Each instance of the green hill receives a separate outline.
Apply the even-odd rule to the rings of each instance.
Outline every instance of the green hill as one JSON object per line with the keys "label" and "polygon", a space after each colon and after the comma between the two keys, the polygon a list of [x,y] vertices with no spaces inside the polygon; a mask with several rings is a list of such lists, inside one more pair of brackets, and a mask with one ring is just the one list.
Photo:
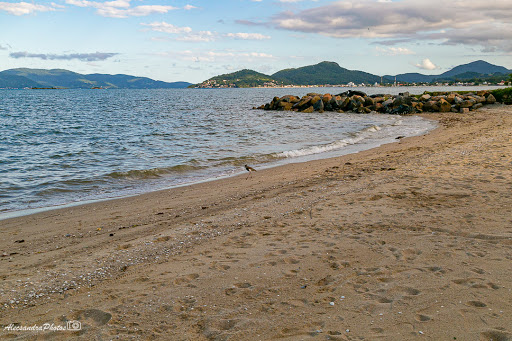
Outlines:
{"label": "green hill", "polygon": [[110,88],[114,88],[151,89],[174,88],[186,88],[191,83],[183,82],[179,82],[169,83],[161,81],[156,81],[149,78],[124,75],[93,74],[85,75],[62,69],[50,69],[52,70],[41,69],[17,68],[19,69],[12,69],[0,72],[0,88],[6,87],[13,88],[38,87],[73,88],[91,88],[95,87]]}
{"label": "green hill", "polygon": [[190,87],[203,88],[238,88],[257,87],[261,87],[272,84],[277,85],[282,85],[282,82],[277,81],[272,77],[252,70],[244,69],[239,71],[227,74],[220,75],[209,79],[199,84],[194,85]]}
{"label": "green hill", "polygon": [[366,72],[349,70],[341,67],[336,63],[324,61],[318,64],[299,68],[285,69],[273,74],[272,77],[283,82],[298,85],[320,85],[330,84],[332,85],[345,84],[352,82],[357,84],[362,83],[373,84],[376,82],[380,82],[380,77]]}
{"label": "green hill", "polygon": [[25,88],[40,87],[41,85],[40,84],[29,79],[25,77],[21,76],[5,74],[0,73],[0,88],[16,88],[14,89]]}

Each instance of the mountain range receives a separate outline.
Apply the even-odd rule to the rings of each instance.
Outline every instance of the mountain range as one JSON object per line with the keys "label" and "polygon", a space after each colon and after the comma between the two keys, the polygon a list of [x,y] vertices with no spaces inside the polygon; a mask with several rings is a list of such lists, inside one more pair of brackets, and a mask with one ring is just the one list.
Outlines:
{"label": "mountain range", "polygon": [[81,74],[61,69],[50,69],[52,70],[21,68],[7,70],[0,72],[0,88],[105,88],[138,89],[184,88],[189,87],[204,88],[237,87],[277,86],[286,85],[337,85],[352,82],[357,84],[392,83],[396,81],[400,83],[429,83],[437,81],[449,82],[454,81],[483,80],[505,80],[512,71],[502,66],[495,65],[479,60],[470,63],[457,66],[448,71],[438,75],[426,75],[418,73],[405,73],[394,76],[390,75],[380,76],[357,70],[349,70],[340,66],[336,63],[326,61],[313,65],[296,68],[285,69],[269,75],[246,69],[227,74],[216,76],[196,85],[186,82],[168,82],[158,81],[148,78],[120,74],[116,75],[102,74]]}
{"label": "mountain range", "polygon": [[41,69],[20,68],[7,70],[0,72],[0,88],[111,88],[134,89],[151,89],[174,88],[187,88],[192,83],[184,82],[175,82],[171,83],[159,81],[144,77],[138,77],[120,74],[116,75],[100,74],[81,74],[66,70],[60,69],[53,69],[49,70]]}
{"label": "mountain range", "polygon": [[202,88],[223,87],[234,87],[263,86],[267,84],[282,85],[324,85],[329,84],[333,85],[346,84],[352,82],[357,84],[364,83],[368,84],[381,83],[392,83],[396,81],[402,83],[430,83],[436,81],[453,81],[477,79],[482,80],[496,78],[502,78],[512,72],[505,67],[496,65],[480,60],[471,63],[460,65],[448,71],[438,75],[426,75],[418,73],[407,73],[394,76],[388,75],[380,76],[357,70],[349,70],[340,66],[336,63],[325,61],[315,65],[281,70],[271,75],[267,75],[251,70],[246,69],[229,74],[222,75],[211,78],[199,84],[194,85],[190,87]]}

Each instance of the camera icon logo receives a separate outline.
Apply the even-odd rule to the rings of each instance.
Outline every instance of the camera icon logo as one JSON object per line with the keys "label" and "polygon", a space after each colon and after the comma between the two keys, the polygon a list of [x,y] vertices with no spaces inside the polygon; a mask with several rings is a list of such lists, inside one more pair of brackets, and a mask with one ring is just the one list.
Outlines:
{"label": "camera icon logo", "polygon": [[70,321],[67,321],[67,330],[70,331],[77,331],[81,330],[81,322],[79,321],[74,320]]}

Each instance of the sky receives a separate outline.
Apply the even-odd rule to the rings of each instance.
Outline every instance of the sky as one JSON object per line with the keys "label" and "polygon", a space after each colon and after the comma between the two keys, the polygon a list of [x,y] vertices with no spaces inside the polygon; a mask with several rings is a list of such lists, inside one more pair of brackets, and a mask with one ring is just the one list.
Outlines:
{"label": "sky", "polygon": [[392,75],[409,72],[428,74],[440,74],[458,65],[481,60],[512,69],[512,0],[506,0],[345,0],[118,0],[108,1],[70,0],[32,1],[0,0],[0,70],[23,67],[47,69],[65,69],[84,74],[96,73],[136,75],[169,82],[182,81],[198,83],[214,76],[245,69],[271,74],[283,69],[300,67],[326,61],[332,61],[347,69],[364,71],[379,75]]}

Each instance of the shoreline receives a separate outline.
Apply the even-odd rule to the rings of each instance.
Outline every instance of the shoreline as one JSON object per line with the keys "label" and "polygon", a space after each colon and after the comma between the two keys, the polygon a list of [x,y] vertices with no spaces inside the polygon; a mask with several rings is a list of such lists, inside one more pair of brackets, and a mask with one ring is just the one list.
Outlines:
{"label": "shoreline", "polygon": [[[145,191],[135,191],[135,193],[129,193],[89,199],[46,206],[0,212],[0,221],[6,220],[54,210],[69,208],[94,203],[128,198],[160,191],[189,186],[206,182],[215,181],[246,174],[245,170],[236,171],[230,172],[212,173],[207,176],[199,174],[197,180],[187,180],[184,182],[179,182],[165,186],[161,186],[149,189]],[[381,141],[376,145],[364,139],[354,143],[350,143],[338,149],[288,158],[278,159],[255,165],[258,169],[265,169],[278,167],[288,164],[300,163],[336,157],[359,152],[369,149],[377,148],[382,145],[397,142],[387,139],[381,138]],[[427,131],[419,134],[424,135],[437,127],[422,127]],[[415,133],[409,136],[421,136]],[[317,145],[318,149],[326,145]],[[281,153],[292,152],[294,151],[287,151]],[[414,116],[421,117],[421,115],[415,115]],[[363,130],[357,133],[365,132]],[[333,143],[339,142],[335,140]]]}
{"label": "shoreline", "polygon": [[[203,183],[2,220],[0,269],[3,276],[0,286],[0,325],[34,325],[80,320],[82,331],[50,332],[44,335],[55,339],[84,338],[110,338],[206,340],[211,339],[240,340],[294,340],[303,338],[344,340],[350,338],[389,339],[413,339],[421,335],[433,339],[506,339],[511,337],[512,305],[506,300],[512,290],[512,274],[508,271],[512,254],[512,197],[509,190],[512,181],[511,160],[512,108],[500,104],[466,114],[426,114],[421,117],[439,120],[439,127],[425,135],[412,137],[354,154],[258,170],[249,177],[245,174]],[[30,339],[35,333],[2,331],[2,337],[22,336]]]}

